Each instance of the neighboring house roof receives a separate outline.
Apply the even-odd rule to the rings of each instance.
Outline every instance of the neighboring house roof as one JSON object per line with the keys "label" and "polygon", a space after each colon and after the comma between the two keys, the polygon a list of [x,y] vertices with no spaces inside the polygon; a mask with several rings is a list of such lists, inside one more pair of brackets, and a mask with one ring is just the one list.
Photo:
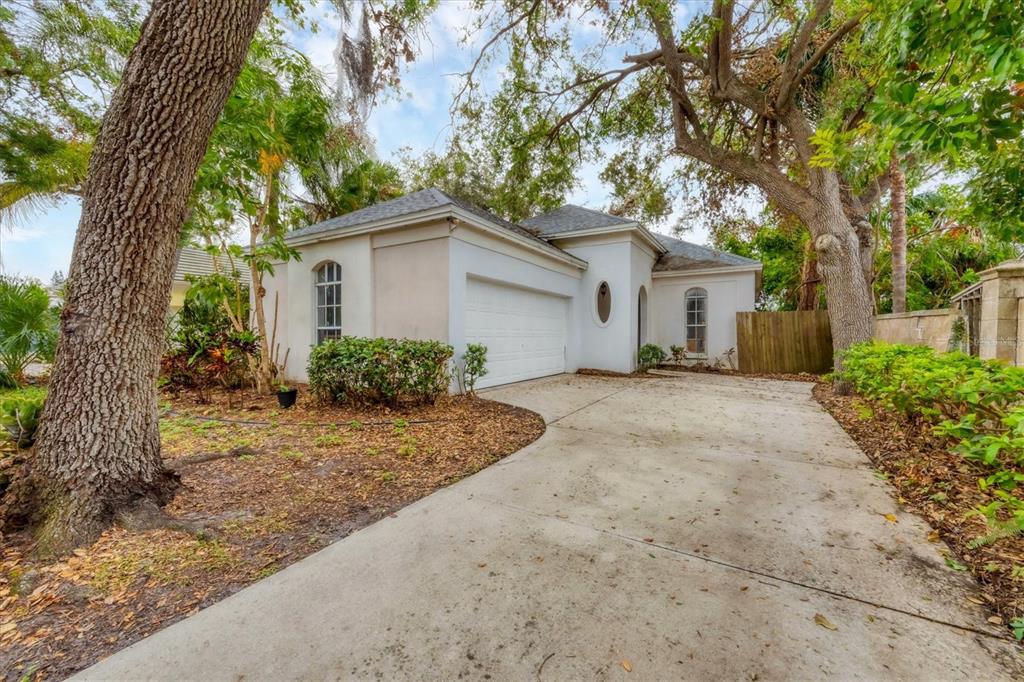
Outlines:
{"label": "neighboring house roof", "polygon": [[[228,274],[230,267],[228,259],[221,255],[214,256],[202,249],[191,247],[182,247],[179,251],[178,257],[173,277],[174,281],[186,281],[186,275],[204,276],[216,273],[215,263],[220,266],[221,274]],[[250,275],[248,267],[241,259],[235,258],[234,263],[235,267],[239,272],[243,281],[248,281]]]}
{"label": "neighboring house roof", "polygon": [[636,225],[636,221],[571,204],[567,204],[552,211],[522,221],[522,225],[528,228],[540,236],[545,236],[617,226]]}
{"label": "neighboring house roof", "polygon": [[469,202],[434,188],[430,188],[408,194],[395,199],[375,204],[353,212],[293,231],[286,236],[286,240],[291,241],[300,237],[339,232],[381,221],[385,221],[445,207],[454,207],[515,234],[550,252],[575,260],[576,258],[520,226],[503,219]]}
{"label": "neighboring house roof", "polygon": [[654,234],[655,238],[666,248],[667,252],[661,255],[653,268],[654,272],[684,271],[726,267],[757,267],[761,265],[760,261],[684,241],[676,238],[661,234]]}

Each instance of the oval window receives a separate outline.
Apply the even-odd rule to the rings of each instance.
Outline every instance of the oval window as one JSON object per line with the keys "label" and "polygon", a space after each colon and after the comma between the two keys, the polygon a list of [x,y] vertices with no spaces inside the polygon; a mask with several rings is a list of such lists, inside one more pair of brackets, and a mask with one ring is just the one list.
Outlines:
{"label": "oval window", "polygon": [[597,290],[597,312],[599,320],[603,323],[607,323],[610,317],[611,307],[611,299],[610,288],[607,282],[601,282]]}

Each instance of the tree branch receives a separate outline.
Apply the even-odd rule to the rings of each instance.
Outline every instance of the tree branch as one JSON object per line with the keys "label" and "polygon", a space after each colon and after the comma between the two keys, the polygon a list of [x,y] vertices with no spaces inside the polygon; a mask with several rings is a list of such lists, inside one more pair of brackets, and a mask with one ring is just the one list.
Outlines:
{"label": "tree branch", "polygon": [[460,101],[462,97],[472,84],[473,76],[480,65],[488,50],[506,34],[514,29],[520,24],[534,14],[540,5],[541,0],[533,0],[528,9],[499,30],[495,33],[487,43],[482,47],[473,63],[468,71],[462,74],[464,78],[463,84],[459,91],[453,99],[453,110],[456,103]]}
{"label": "tree branch", "polygon": [[800,28],[790,45],[788,54],[779,83],[779,93],[776,99],[775,108],[781,110],[789,106],[797,83],[796,79],[803,57],[807,50],[814,32],[830,9],[832,5],[832,0],[816,0],[815,6]]}
{"label": "tree branch", "polygon": [[845,23],[831,35],[826,40],[802,66],[793,81],[793,88],[797,87],[809,73],[842,38],[859,25],[861,21],[871,10],[870,8],[863,9]]}

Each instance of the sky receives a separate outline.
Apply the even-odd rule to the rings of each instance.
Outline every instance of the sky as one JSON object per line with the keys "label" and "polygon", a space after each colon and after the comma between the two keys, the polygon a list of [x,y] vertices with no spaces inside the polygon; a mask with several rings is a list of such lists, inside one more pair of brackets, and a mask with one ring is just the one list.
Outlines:
{"label": "sky", "polygon": [[[385,95],[372,110],[366,127],[375,141],[377,154],[381,160],[398,162],[401,150],[406,147],[414,157],[428,150],[443,151],[450,129],[449,106],[460,82],[458,75],[468,69],[485,38],[472,35],[468,44],[460,41],[473,16],[467,3],[459,0],[441,0],[420,40],[417,59],[405,67],[399,92]],[[46,282],[56,270],[67,272],[79,216],[79,202],[70,197],[46,211],[21,220],[9,231],[0,232],[0,260],[3,274],[35,277]],[[333,84],[336,73],[333,55],[341,20],[327,2],[319,2],[308,11],[321,28],[316,33],[305,30],[292,33],[291,40]],[[608,191],[598,179],[599,167],[592,165],[581,169],[579,176],[580,186],[566,198],[567,202],[600,209],[608,204]],[[705,243],[707,232],[691,231],[684,236],[690,241]],[[664,225],[651,227],[665,232],[674,221],[671,217]]]}

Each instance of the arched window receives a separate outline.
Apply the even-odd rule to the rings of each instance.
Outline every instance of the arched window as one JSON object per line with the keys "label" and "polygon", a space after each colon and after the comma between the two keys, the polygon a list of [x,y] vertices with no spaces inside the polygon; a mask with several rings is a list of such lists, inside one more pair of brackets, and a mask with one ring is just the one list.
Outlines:
{"label": "arched window", "polygon": [[342,270],[339,264],[329,261],[319,266],[315,272],[316,330],[316,341],[317,345],[329,339],[342,337],[342,307],[341,303],[342,279]]}
{"label": "arched window", "polygon": [[696,355],[705,356],[707,352],[707,291],[702,288],[691,288],[686,292],[685,299],[686,327],[686,348],[688,353]]}

